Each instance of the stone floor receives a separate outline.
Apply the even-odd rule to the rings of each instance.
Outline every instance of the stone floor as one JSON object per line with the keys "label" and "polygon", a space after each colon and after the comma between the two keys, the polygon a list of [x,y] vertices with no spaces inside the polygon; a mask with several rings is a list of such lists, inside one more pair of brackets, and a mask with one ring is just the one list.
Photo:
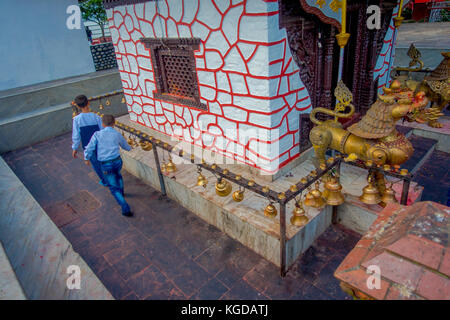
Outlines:
{"label": "stone floor", "polygon": [[125,195],[136,215],[132,218],[121,217],[119,207],[107,189],[99,185],[94,172],[80,160],[71,158],[70,134],[66,134],[21,150],[3,154],[4,159],[33,195],[104,284],[116,299],[351,299],[340,290],[338,282],[333,276],[333,272],[359,239],[359,235],[338,226],[331,226],[295,264],[285,278],[281,278],[277,267],[174,202],[160,197],[158,192],[124,171]]}

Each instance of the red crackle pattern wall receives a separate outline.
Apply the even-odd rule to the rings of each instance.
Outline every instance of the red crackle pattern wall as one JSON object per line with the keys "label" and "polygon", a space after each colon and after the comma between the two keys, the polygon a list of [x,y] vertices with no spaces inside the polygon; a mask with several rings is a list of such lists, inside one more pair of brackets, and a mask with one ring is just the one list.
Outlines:
{"label": "red crackle pattern wall", "polygon": [[378,57],[374,70],[373,76],[375,81],[378,77],[378,92],[382,94],[382,86],[389,86],[392,80],[390,74],[394,67],[395,49],[395,43],[397,31],[394,25],[394,19],[398,14],[399,5],[397,5],[393,12],[389,27],[383,40],[383,44],[380,55]]}
{"label": "red crackle pattern wall", "polygon": [[[311,105],[308,93],[299,76],[299,70],[291,55],[285,30],[278,27],[278,0],[242,0],[238,1],[218,0],[161,0],[114,7],[107,10],[110,28],[126,99],[131,120],[176,138],[222,154],[237,161],[260,169],[264,172],[273,173],[299,155],[299,113],[310,111]],[[156,89],[150,53],[139,40],[143,37],[150,38],[201,38],[200,49],[194,52],[199,87],[200,101],[208,107],[207,111],[155,99],[152,94]]]}

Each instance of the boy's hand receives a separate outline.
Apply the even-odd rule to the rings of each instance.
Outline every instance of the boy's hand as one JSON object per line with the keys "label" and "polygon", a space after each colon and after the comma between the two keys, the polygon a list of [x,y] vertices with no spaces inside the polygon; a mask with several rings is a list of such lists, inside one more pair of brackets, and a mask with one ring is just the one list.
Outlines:
{"label": "boy's hand", "polygon": [[89,160],[84,160],[85,164],[87,165],[91,164],[89,162]]}
{"label": "boy's hand", "polygon": [[77,150],[73,150],[72,153],[73,158],[77,158]]}

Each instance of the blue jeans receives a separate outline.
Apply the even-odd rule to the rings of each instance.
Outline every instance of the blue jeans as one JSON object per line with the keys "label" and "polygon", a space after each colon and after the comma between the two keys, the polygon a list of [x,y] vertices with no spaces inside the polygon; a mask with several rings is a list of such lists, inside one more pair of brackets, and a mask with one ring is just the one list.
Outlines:
{"label": "blue jeans", "polygon": [[102,182],[106,185],[106,180],[103,174],[100,161],[97,160],[97,156],[95,151],[90,158],[91,159],[89,159],[92,166],[92,167]]}
{"label": "blue jeans", "polygon": [[130,212],[130,208],[128,204],[124,198],[124,191],[123,180],[122,176],[120,172],[122,168],[122,159],[118,157],[118,159],[105,162],[101,162],[101,168],[106,181],[111,193],[114,197],[122,209],[122,213]]}

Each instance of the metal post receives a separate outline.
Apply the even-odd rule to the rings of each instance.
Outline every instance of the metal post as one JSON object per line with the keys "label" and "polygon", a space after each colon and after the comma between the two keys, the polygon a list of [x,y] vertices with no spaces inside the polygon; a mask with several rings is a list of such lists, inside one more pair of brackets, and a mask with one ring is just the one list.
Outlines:
{"label": "metal post", "polygon": [[405,179],[404,181],[403,179],[403,185],[401,199],[400,203],[403,205],[406,205],[407,203],[409,189],[410,185],[410,181],[409,179]]}
{"label": "metal post", "polygon": [[280,202],[280,271],[281,277],[285,277],[286,273],[286,205],[284,202]]}
{"label": "metal post", "polygon": [[152,142],[155,161],[158,174],[161,190],[162,195],[165,196],[166,196],[166,190],[164,180],[164,178],[161,170],[159,158],[156,144]]}

